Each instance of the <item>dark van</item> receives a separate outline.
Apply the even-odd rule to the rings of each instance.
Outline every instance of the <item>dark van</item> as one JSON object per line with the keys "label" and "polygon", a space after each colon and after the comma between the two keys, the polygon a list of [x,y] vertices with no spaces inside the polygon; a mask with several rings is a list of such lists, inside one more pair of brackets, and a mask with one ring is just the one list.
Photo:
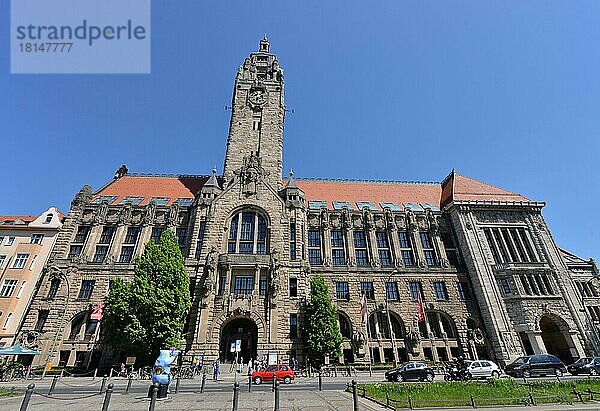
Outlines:
{"label": "dark van", "polygon": [[505,370],[506,374],[515,377],[528,377],[551,375],[562,376],[566,371],[566,367],[556,356],[548,354],[540,354],[538,355],[526,356],[518,358],[512,363],[506,366]]}

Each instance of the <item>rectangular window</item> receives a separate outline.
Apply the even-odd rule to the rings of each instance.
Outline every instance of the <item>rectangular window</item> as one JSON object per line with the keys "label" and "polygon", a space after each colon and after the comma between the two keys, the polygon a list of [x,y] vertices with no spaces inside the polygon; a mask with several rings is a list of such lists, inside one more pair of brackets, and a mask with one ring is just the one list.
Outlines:
{"label": "rectangular window", "polygon": [[0,269],[2,268],[6,259],[6,255],[0,255]]}
{"label": "rectangular window", "polygon": [[356,262],[358,266],[368,266],[369,262],[368,257],[366,237],[364,231],[353,231],[353,239],[355,251]]}
{"label": "rectangular window", "polygon": [[185,256],[186,240],[188,229],[186,228],[177,228],[176,230],[176,234],[178,238],[178,244],[182,254],[183,255]]}
{"label": "rectangular window", "polygon": [[436,266],[437,264],[432,242],[429,233],[425,232],[421,232],[420,235],[421,244],[423,249],[425,260],[427,266]]}
{"label": "rectangular window", "polygon": [[10,297],[13,293],[16,288],[18,281],[17,279],[5,279],[0,290],[0,297]]}
{"label": "rectangular window", "polygon": [[505,295],[511,295],[512,293],[512,291],[509,280],[506,278],[501,278],[500,281],[501,286],[502,290]]}
{"label": "rectangular window", "polygon": [[234,286],[234,294],[239,295],[251,295],[252,293],[254,284],[253,283],[254,280],[252,276],[243,276],[239,275],[235,277]]}
{"label": "rectangular window", "polygon": [[49,291],[47,297],[48,298],[54,298],[56,295],[60,285],[60,279],[56,278],[53,278],[51,281]]}
{"label": "rectangular window", "polygon": [[162,227],[153,227],[152,229],[151,238],[155,245],[156,244],[160,244],[160,238],[164,230],[164,228]]}
{"label": "rectangular window", "polygon": [[200,257],[203,245],[204,237],[205,233],[206,221],[201,221],[199,227],[198,241],[197,244],[195,256],[196,259],[200,259]]}
{"label": "rectangular window", "polygon": [[360,283],[361,289],[361,293],[364,293],[367,300],[373,301],[375,299],[373,282],[369,281],[364,281]]}
{"label": "rectangular window", "polygon": [[338,300],[349,301],[350,297],[349,288],[348,282],[335,282],[336,290],[336,299]]}
{"label": "rectangular window", "polygon": [[134,251],[134,246],[123,246],[121,250],[121,253],[119,258],[119,262],[122,263],[130,263],[132,259]]}
{"label": "rectangular window", "polygon": [[471,295],[469,286],[467,282],[464,282],[460,281],[462,282],[457,282],[456,285],[458,296],[460,300],[469,300],[471,299]]}
{"label": "rectangular window", "polygon": [[290,314],[290,338],[295,340],[298,336],[298,318],[297,314]]}
{"label": "rectangular window", "polygon": [[31,236],[31,240],[30,240],[32,244],[41,244],[43,240],[44,236],[44,234],[32,234]]}
{"label": "rectangular window", "polygon": [[391,266],[392,263],[391,258],[391,253],[390,253],[388,237],[386,232],[381,231],[376,233],[376,237],[378,250],[379,259],[382,266]]}
{"label": "rectangular window", "polygon": [[78,299],[88,300],[90,299],[94,289],[95,284],[95,280],[82,280],[82,282]]}
{"label": "rectangular window", "polygon": [[424,300],[424,297],[421,282],[416,281],[413,281],[409,282],[409,289],[412,301],[413,300],[418,300],[419,293],[421,295],[421,299]]}
{"label": "rectangular window", "polygon": [[71,245],[69,251],[68,258],[72,258],[81,254],[83,250],[83,245]]}
{"label": "rectangular window", "polygon": [[432,283],[436,300],[448,300],[448,295],[446,286],[445,282],[441,281],[437,281]]}
{"label": "rectangular window", "polygon": [[338,266],[345,265],[344,237],[342,231],[336,230],[331,230],[332,262],[334,266]]}
{"label": "rectangular window", "polygon": [[398,231],[398,237],[400,250],[400,254],[402,258],[404,266],[409,267],[415,265],[414,261],[414,257],[413,253],[412,246],[409,234],[406,232]]}
{"label": "rectangular window", "polygon": [[27,261],[30,255],[31,254],[25,253],[17,253],[15,260],[13,262],[12,268],[16,269],[20,269],[24,267],[25,267]]}
{"label": "rectangular window", "polygon": [[290,278],[289,281],[289,291],[290,297],[297,297],[297,278]]}
{"label": "rectangular window", "polygon": [[6,246],[10,246],[13,245],[15,238],[14,236],[10,236],[7,241]]}
{"label": "rectangular window", "polygon": [[267,277],[266,273],[262,273],[260,274],[259,283],[259,295],[265,297],[268,293],[268,284]]}
{"label": "rectangular window", "polygon": [[459,265],[458,260],[458,254],[452,233],[441,233],[441,238],[445,249],[449,264],[454,267],[456,267]]}
{"label": "rectangular window", "polygon": [[316,230],[308,230],[308,249],[309,261],[310,265],[322,265],[321,246],[321,240],[320,231]]}
{"label": "rectangular window", "polygon": [[49,310],[39,310],[38,312],[38,316],[34,330],[40,332],[42,332],[45,324],[47,320],[49,314]]}
{"label": "rectangular window", "polygon": [[79,226],[77,232],[73,241],[74,244],[84,244],[86,241],[89,235],[91,228],[90,226]]}
{"label": "rectangular window", "polygon": [[93,258],[92,262],[97,263],[101,263],[105,260],[108,253],[108,249],[109,247],[105,245],[100,245],[96,246],[96,251]]}
{"label": "rectangular window", "polygon": [[221,274],[219,278],[218,294],[219,296],[223,296],[225,291],[227,277],[225,274]]}
{"label": "rectangular window", "polygon": [[385,284],[386,292],[386,296],[388,301],[395,301],[399,300],[399,296],[397,283],[395,282],[386,282]]}
{"label": "rectangular window", "polygon": [[98,242],[98,244],[100,244],[109,245],[111,242],[114,235],[115,229],[114,227],[110,226],[104,226],[103,229],[102,233]]}
{"label": "rectangular window", "polygon": [[139,235],[140,231],[140,227],[129,227],[128,226],[127,231],[125,238],[123,242],[124,244],[128,244],[135,245],[137,242]]}
{"label": "rectangular window", "polygon": [[290,260],[294,261],[297,257],[296,252],[296,224],[294,223],[290,223]]}

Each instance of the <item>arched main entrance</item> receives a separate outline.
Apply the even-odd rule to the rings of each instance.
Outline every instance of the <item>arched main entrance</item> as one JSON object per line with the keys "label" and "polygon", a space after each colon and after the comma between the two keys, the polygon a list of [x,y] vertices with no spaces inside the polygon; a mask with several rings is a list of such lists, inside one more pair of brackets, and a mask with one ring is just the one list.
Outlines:
{"label": "arched main entrance", "polygon": [[543,316],[540,320],[540,326],[541,336],[548,353],[556,356],[562,360],[566,364],[572,363],[574,359],[571,350],[572,342],[571,337],[568,333],[568,325],[559,319],[556,319],[549,316]]}
{"label": "arched main entrance", "polygon": [[231,343],[235,344],[236,340],[241,340],[241,351],[238,356],[246,362],[251,358],[256,359],[257,354],[258,332],[257,325],[251,320],[244,318],[238,318],[228,322],[222,329],[220,339],[220,360],[230,362],[235,359],[235,353],[230,353]]}

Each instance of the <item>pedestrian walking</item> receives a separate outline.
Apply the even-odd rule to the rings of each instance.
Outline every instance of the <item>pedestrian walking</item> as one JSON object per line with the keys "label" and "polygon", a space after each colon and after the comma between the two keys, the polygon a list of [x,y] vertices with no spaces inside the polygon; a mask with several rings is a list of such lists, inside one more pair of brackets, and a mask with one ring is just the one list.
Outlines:
{"label": "pedestrian walking", "polygon": [[217,381],[219,376],[220,368],[220,360],[217,358],[214,364],[214,367],[213,380]]}

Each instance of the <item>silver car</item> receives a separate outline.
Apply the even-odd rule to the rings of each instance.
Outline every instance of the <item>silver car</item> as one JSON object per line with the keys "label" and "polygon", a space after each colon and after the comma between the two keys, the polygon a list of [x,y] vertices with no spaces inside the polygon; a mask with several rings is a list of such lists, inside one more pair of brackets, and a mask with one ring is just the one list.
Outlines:
{"label": "silver car", "polygon": [[469,363],[466,371],[468,376],[472,379],[493,378],[499,378],[502,372],[499,366],[493,362],[489,360],[477,360]]}

